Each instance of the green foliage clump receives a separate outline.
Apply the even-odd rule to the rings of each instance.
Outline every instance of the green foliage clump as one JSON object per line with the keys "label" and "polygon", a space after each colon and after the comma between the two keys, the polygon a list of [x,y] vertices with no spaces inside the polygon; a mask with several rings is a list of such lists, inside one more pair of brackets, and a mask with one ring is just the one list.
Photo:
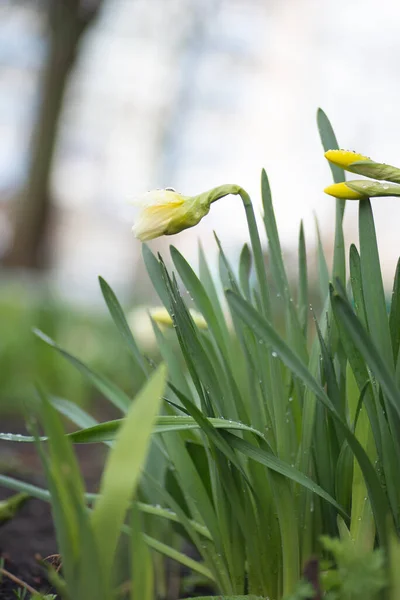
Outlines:
{"label": "green foliage clump", "polygon": [[[400,529],[400,443],[400,261],[397,269],[388,314],[371,203],[367,197],[359,201],[359,247],[350,245],[348,273],[343,228],[345,201],[337,199],[333,264],[329,269],[321,239],[317,247],[320,312],[310,306],[310,281],[304,231],[301,224],[298,241],[298,280],[289,280],[279,238],[267,175],[262,171],[261,190],[269,257],[266,265],[251,198],[240,186],[230,186],[242,201],[249,229],[249,244],[244,244],[237,267],[232,267],[218,239],[219,277],[213,276],[204,250],[200,247],[198,275],[175,247],[170,248],[174,272],[167,268],[163,259],[143,245],[143,258],[152,283],[170,318],[176,343],[172,345],[170,335],[153,320],[154,334],[168,373],[161,414],[153,420],[153,443],[141,478],[131,534],[140,548],[151,548],[152,558],[145,564],[155,566],[160,553],[180,563],[204,579],[224,598],[315,598],[318,590],[301,580],[303,566],[315,555],[320,560],[328,549],[334,556],[336,567],[320,574],[327,599],[377,598],[389,581],[394,600],[400,585],[392,562],[398,555],[397,533]],[[52,501],[61,551],[70,568],[65,574],[66,585],[75,599],[96,589],[99,597],[109,600],[111,559],[115,554],[116,525],[111,513],[115,500],[101,489],[94,513],[105,518],[88,518],[83,506],[83,486],[65,488],[63,455],[71,452],[68,444],[102,442],[113,445],[109,475],[117,495],[129,470],[129,442],[133,445],[143,423],[138,422],[121,459],[112,459],[134,408],[129,390],[71,356],[61,345],[39,331],[38,336],[75,366],[119,412],[121,418],[101,424],[68,400],[45,402],[45,414],[54,418],[56,408],[80,428],[65,439],[61,430],[53,441],[54,452],[47,464],[50,493],[0,475],[0,483]],[[102,293],[126,351],[143,379],[153,381],[154,361],[140,349],[113,290],[101,279]],[[135,565],[131,582],[136,590],[132,600],[153,600],[149,571]],[[318,111],[318,125],[325,151],[339,147],[326,114]],[[81,572],[75,532],[84,528],[87,554],[93,559]],[[149,227],[154,216],[168,218],[169,205],[157,206],[146,213]],[[195,545],[199,557],[196,561],[183,553],[183,542]],[[188,294],[203,319],[201,328],[188,308]],[[333,164],[334,183],[344,182],[344,171]],[[92,579],[106,563],[103,588]],[[31,442],[33,438],[0,435],[0,439]],[[154,593],[165,594],[160,577]],[[67,516],[74,527],[64,529]],[[117,522],[122,526],[120,505]],[[52,425],[45,432],[51,438]]]}

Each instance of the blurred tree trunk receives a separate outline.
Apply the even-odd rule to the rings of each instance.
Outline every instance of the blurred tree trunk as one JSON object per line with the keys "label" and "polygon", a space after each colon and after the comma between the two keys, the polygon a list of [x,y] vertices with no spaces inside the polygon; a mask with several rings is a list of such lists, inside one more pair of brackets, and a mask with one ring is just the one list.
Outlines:
{"label": "blurred tree trunk", "polygon": [[3,265],[10,267],[35,268],[39,269],[47,266],[49,253],[47,248],[48,228],[51,207],[50,178],[58,126],[68,79],[79,53],[79,43],[86,29],[95,19],[103,0],[47,0],[46,5],[46,12],[48,16],[49,34],[47,59],[43,71],[41,102],[32,139],[29,167],[26,184],[19,198],[15,203],[13,227],[14,233],[12,246],[3,258]]}

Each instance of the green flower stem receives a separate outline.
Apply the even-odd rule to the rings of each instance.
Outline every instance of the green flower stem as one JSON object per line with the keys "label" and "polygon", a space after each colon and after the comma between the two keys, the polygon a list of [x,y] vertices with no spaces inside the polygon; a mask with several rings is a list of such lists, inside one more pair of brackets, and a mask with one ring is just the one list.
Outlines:
{"label": "green flower stem", "polygon": [[228,195],[238,195],[241,197],[245,210],[253,253],[257,278],[259,286],[264,316],[270,315],[270,303],[268,287],[263,254],[253,207],[249,194],[240,186],[233,184],[226,184],[214,188],[210,190],[192,198],[193,203],[201,206],[204,211],[208,211],[210,204]]}

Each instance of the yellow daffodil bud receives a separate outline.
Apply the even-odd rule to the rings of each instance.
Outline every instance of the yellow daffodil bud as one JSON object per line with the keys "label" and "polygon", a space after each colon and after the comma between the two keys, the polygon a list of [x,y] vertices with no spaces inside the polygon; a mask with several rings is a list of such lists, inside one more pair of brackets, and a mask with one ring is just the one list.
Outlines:
{"label": "yellow daffodil bud", "polygon": [[325,193],[339,199],[360,200],[367,196],[365,196],[351,189],[347,184],[343,182],[343,183],[332,184],[324,189]]}
{"label": "yellow daffodil bud", "polygon": [[400,169],[383,163],[378,163],[363,155],[351,151],[339,150],[328,150],[325,154],[325,156],[331,163],[344,169],[350,172],[380,180],[384,180],[396,183],[400,183]]}
{"label": "yellow daffodil bud", "polygon": [[369,161],[370,159],[365,156],[352,151],[340,150],[329,150],[324,154],[328,161],[337,166],[347,170],[351,171],[351,167],[352,163],[362,161]]}
{"label": "yellow daffodil bud", "polygon": [[[150,316],[157,324],[169,327],[173,327],[173,322],[166,308],[161,307],[150,310]],[[203,316],[197,311],[193,309],[189,309],[190,314],[194,322],[199,329],[207,329],[207,324]]]}
{"label": "yellow daffodil bud", "polygon": [[381,183],[377,181],[361,180],[355,180],[344,183],[333,184],[324,189],[325,193],[340,199],[361,200],[367,197],[400,196],[400,186],[392,183]]}
{"label": "yellow daffodil bud", "polygon": [[142,206],[142,210],[133,228],[134,235],[143,242],[165,235],[172,235],[194,226],[209,212],[211,203],[229,194],[238,194],[242,189],[236,185],[224,185],[193,197],[183,196],[171,188],[156,190],[149,192],[135,202]]}

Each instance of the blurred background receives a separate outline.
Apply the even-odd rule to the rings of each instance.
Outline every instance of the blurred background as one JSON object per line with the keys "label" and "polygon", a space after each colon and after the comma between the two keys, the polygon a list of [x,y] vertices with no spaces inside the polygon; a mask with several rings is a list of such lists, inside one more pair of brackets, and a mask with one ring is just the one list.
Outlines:
{"label": "blurred background", "polygon": [[[30,394],[34,380],[42,381],[53,392],[84,402],[89,393],[79,375],[32,335],[31,326],[38,326],[72,352],[129,389],[136,377],[120,351],[118,338],[104,312],[97,277],[100,273],[113,287],[127,310],[155,300],[142,265],[140,244],[130,233],[136,210],[128,202],[149,189],[171,186],[189,196],[222,183],[238,183],[250,193],[260,214],[259,185],[261,168],[265,167],[270,178],[282,245],[289,263],[295,260],[300,219],[304,221],[311,263],[315,241],[314,214],[318,218],[328,258],[333,244],[334,200],[321,192],[330,182],[330,172],[322,153],[315,119],[317,106],[322,106],[331,120],[342,147],[400,166],[400,78],[398,73],[400,4],[387,0],[363,0],[246,0],[0,0],[0,401],[3,408]],[[214,266],[217,252],[212,230],[216,230],[228,255],[236,258],[248,234],[240,200],[230,196],[213,205],[209,216],[197,227],[172,238],[152,241],[151,248],[167,255],[169,243],[175,244],[196,267],[199,238]],[[400,205],[396,199],[381,199],[373,202],[386,279],[390,283],[399,251]],[[348,206],[345,219],[346,239],[357,242],[357,203]],[[146,314],[140,313],[132,321],[146,344]]]}

